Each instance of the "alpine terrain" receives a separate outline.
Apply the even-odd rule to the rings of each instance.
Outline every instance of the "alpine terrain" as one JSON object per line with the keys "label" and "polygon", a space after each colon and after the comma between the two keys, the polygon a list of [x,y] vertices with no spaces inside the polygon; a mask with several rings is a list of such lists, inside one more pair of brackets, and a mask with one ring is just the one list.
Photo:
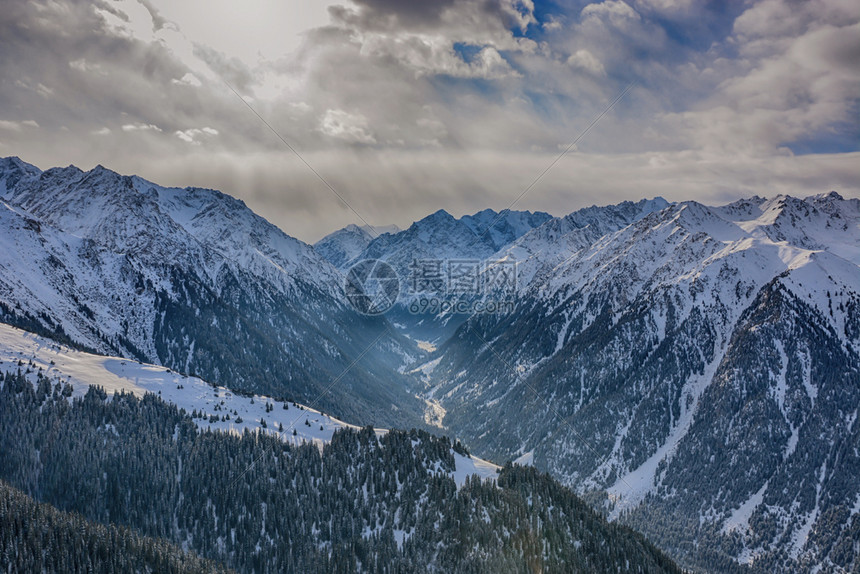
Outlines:
{"label": "alpine terrain", "polygon": [[714,208],[691,201],[671,204],[660,199],[585,209],[542,224],[491,256],[492,260],[518,262],[517,306],[512,313],[472,315],[413,372],[425,378],[425,394],[442,426],[462,439],[474,451],[493,460],[516,459],[542,468],[583,494],[612,519],[637,527],[688,566],[708,571],[751,570],[759,572],[847,572],[860,568],[860,335],[860,199],[845,200],[834,192],[806,197],[750,198]]}
{"label": "alpine terrain", "polygon": [[[652,199],[582,209],[565,216],[492,209],[458,218],[440,210],[404,229],[349,226],[310,246],[283,233],[233,198],[212,190],[167,188],[105,169],[38,169],[15,158],[1,159],[0,333],[6,439],[6,459],[4,479],[29,495],[97,522],[129,526],[240,570],[303,567],[315,560],[344,569],[378,571],[391,555],[441,571],[469,564],[514,569],[534,558],[548,568],[565,563],[614,568],[615,554],[580,553],[585,535],[572,517],[587,515],[594,544],[635,544],[640,572],[674,567],[624,525],[642,532],[686,567],[703,572],[860,572],[860,201],[833,192],[805,197],[753,197],[720,206]],[[145,456],[146,464],[167,465],[183,485],[200,440],[216,451],[218,484],[242,484],[189,523],[140,517],[125,493],[137,488],[82,466],[79,487],[120,497],[108,510],[57,487],[50,477],[106,431],[123,452],[133,424],[152,425],[166,425]],[[399,278],[399,298],[384,315],[356,313],[344,291],[350,268],[366,259],[386,262]],[[78,439],[63,445],[62,465],[38,445],[55,440],[47,423],[22,423],[38,411],[79,426]],[[476,511],[490,527],[484,535],[471,530],[458,551],[448,545],[451,512],[475,520]],[[361,516],[309,503],[324,490],[344,504],[362,491]],[[474,289],[452,290],[451,262],[475,271]],[[293,510],[262,479],[304,488]],[[164,484],[172,510],[201,494]],[[297,519],[307,534],[290,539],[290,554],[273,544]],[[429,297],[468,304],[464,310],[414,308]],[[500,288],[493,277],[498,268],[515,269],[515,281]],[[605,524],[555,480],[571,488],[611,523]],[[542,552],[530,546],[551,533],[563,537]],[[264,506],[233,500],[240,492],[261,494]],[[264,538],[237,536],[252,518]],[[102,455],[99,464],[123,467],[131,462]],[[538,523],[508,522],[529,511]],[[369,424],[412,432],[361,429]]]}
{"label": "alpine terrain", "polygon": [[[213,190],[163,188],[137,177],[124,177],[100,166],[86,173],[73,166],[42,171],[16,158],[0,159],[0,320],[86,349],[155,363],[212,380],[228,382],[232,388],[312,403],[356,423],[408,426],[420,420],[421,403],[408,391],[409,379],[396,371],[406,353],[401,338],[381,319],[356,314],[343,295],[343,276],[308,245],[290,237],[233,198]],[[324,392],[327,385],[343,373],[336,393]],[[372,345],[375,360],[362,360],[362,353]]]}
{"label": "alpine terrain", "polygon": [[386,318],[360,315],[347,303],[343,274],[309,246],[284,234],[234,199],[211,190],[166,188],[99,167],[86,173],[73,167],[42,171],[15,158],[0,160],[0,313],[0,555],[5,570],[90,572],[94,571],[383,572],[681,572],[665,553],[626,525],[611,522],[551,476],[536,469],[508,463],[502,467],[475,456],[423,419],[428,404],[421,373],[410,373],[409,364],[424,362],[428,351]]}

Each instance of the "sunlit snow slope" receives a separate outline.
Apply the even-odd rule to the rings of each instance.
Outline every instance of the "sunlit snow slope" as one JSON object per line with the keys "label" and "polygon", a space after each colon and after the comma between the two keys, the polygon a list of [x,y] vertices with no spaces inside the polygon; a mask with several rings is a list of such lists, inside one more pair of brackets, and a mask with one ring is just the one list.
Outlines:
{"label": "sunlit snow slope", "polygon": [[[239,395],[222,386],[213,385],[199,378],[183,375],[164,367],[116,357],[102,356],[74,350],[34,334],[0,323],[0,372],[29,372],[33,381],[39,372],[52,380],[72,384],[72,397],[82,397],[92,385],[101,386],[109,395],[123,391],[142,396],[146,393],[156,394],[164,401],[186,410],[188,414],[199,413],[194,422],[202,429],[241,432],[245,429],[279,435],[283,440],[296,444],[308,441],[320,446],[330,441],[333,433],[339,429],[356,427],[307,406],[279,401],[262,395]],[[454,453],[456,469],[452,476],[460,486],[470,474],[494,480],[499,467],[483,460]],[[377,428],[377,434],[385,434],[386,430]]]}

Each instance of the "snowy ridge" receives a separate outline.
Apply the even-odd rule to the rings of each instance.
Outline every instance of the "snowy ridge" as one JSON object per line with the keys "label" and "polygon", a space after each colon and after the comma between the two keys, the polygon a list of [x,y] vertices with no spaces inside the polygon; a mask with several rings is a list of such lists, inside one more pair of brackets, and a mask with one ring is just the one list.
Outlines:
{"label": "snowy ridge", "polygon": [[[249,396],[236,394],[226,387],[214,385],[197,377],[184,375],[163,367],[117,357],[102,356],[74,350],[28,332],[0,323],[0,372],[30,371],[34,381],[37,372],[52,380],[71,384],[74,390],[71,397],[82,397],[92,385],[101,386],[108,394],[125,391],[140,397],[147,393],[155,394],[168,403],[199,415],[193,420],[201,429],[240,433],[247,430],[279,435],[282,440],[295,444],[307,442],[321,447],[332,439],[333,432],[345,428],[359,428],[313,408],[260,395]],[[461,487],[469,476],[476,475],[483,479],[495,479],[499,466],[475,457],[467,457],[453,451],[457,469],[450,475]],[[385,434],[386,429],[376,429],[377,435]]]}
{"label": "snowy ridge", "polygon": [[[506,211],[500,214],[488,208],[473,215],[467,215],[458,219],[442,209],[414,223],[407,229],[393,233],[385,233],[368,241],[361,251],[350,258],[342,257],[343,261],[339,266],[343,270],[361,259],[382,259],[392,265],[405,281],[409,276],[410,265],[414,259],[448,260],[459,259],[483,260],[528,232],[551,219],[549,214],[538,212]],[[366,231],[353,225],[331,234],[316,244],[315,248],[330,252],[336,249],[343,253],[354,253],[368,235]]]}
{"label": "snowy ridge", "polygon": [[331,233],[322,238],[313,246],[316,252],[336,267],[340,267],[353,260],[362,252],[373,239],[372,235],[366,228],[351,224],[346,227]]}
{"label": "snowy ridge", "polygon": [[582,250],[591,246],[600,239],[627,226],[653,212],[663,209],[669,205],[665,199],[659,197],[649,200],[645,199],[638,202],[623,202],[617,205],[603,206],[593,206],[575,211],[564,217],[550,219],[541,225],[524,234],[518,239],[492,256],[493,260],[517,262],[518,287],[522,290],[551,274],[554,269]]}
{"label": "snowy ridge", "polygon": [[[311,247],[287,235],[246,208],[242,202],[213,190],[165,188],[137,177],[125,177],[99,166],[86,173],[72,166],[41,171],[15,158],[5,158],[0,166],[0,178],[4,183],[4,236],[0,238],[8,246],[0,256],[0,281],[6,284],[0,295],[32,315],[46,314],[75,340],[99,351],[112,350],[101,340],[122,333],[150,358],[156,356],[152,341],[153,316],[122,322],[124,312],[118,309],[131,305],[144,314],[152,305],[152,294],[129,282],[130,271],[139,273],[156,288],[178,297],[170,278],[174,268],[201,279],[217,293],[228,268],[235,277],[253,277],[281,293],[297,296],[309,288],[338,308],[344,305],[339,272],[316,255]],[[79,311],[73,303],[83,303],[91,313]],[[16,277],[23,268],[28,271],[27,279]]]}
{"label": "snowy ridge", "polygon": [[[620,309],[643,293],[672,289],[677,291],[686,313],[694,306],[727,305],[732,311],[728,326],[745,309],[751,298],[763,285],[789,271],[788,285],[803,297],[811,299],[831,320],[833,327],[844,334],[845,312],[829,311],[842,301],[826,302],[825,292],[850,294],[860,283],[860,200],[844,200],[834,193],[799,200],[781,197],[771,200],[760,200],[761,204],[753,210],[750,201],[740,203],[749,209],[738,212],[736,207],[711,208],[695,202],[684,202],[650,212],[616,232],[604,235],[586,248],[574,252],[543,277],[536,276],[526,288],[525,296],[561,305],[568,294],[579,291],[595,294],[614,292],[613,306]],[[560,259],[559,251],[542,247],[543,260]],[[774,231],[775,222],[790,218],[795,224],[778,232]],[[527,235],[518,250],[530,243]],[[802,277],[807,277],[806,288],[802,288]],[[759,216],[746,218],[751,210]],[[750,296],[739,296],[739,289]],[[589,303],[585,299],[579,306],[584,307]],[[817,239],[811,240],[807,230]]]}

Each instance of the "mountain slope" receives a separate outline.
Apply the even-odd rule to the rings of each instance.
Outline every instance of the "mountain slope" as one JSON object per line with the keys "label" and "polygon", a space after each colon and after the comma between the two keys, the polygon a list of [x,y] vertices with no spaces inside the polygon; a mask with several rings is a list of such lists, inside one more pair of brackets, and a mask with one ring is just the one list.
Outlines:
{"label": "mountain slope", "polygon": [[[261,395],[238,394],[225,387],[191,376],[181,374],[164,367],[74,350],[37,335],[0,323],[0,374],[16,375],[20,373],[35,386],[44,378],[53,385],[62,385],[71,400],[84,398],[92,386],[111,395],[115,393],[128,393],[140,398],[149,393],[157,396],[165,402],[192,414],[193,421],[201,430],[241,433],[246,430],[273,435],[293,445],[311,443],[321,447],[331,441],[335,432],[344,429],[359,430],[357,426],[342,421],[308,406]],[[476,457],[465,456],[453,450],[454,464],[449,475],[461,486],[469,475],[477,475],[482,479],[495,479],[499,467]],[[376,428],[377,435],[384,435],[388,430]]]}
{"label": "mountain slope", "polygon": [[229,572],[213,562],[201,559],[168,543],[139,535],[128,529],[92,523],[75,514],[62,512],[46,504],[39,504],[22,492],[0,480],[0,556],[4,557],[4,567],[10,572],[65,572],[69,573],[114,572],[158,572],[167,574]]}
{"label": "mountain slope", "polygon": [[372,428],[339,430],[324,448],[308,444],[295,447],[260,433],[200,432],[187,414],[149,394],[140,399],[120,392],[110,397],[93,386],[84,396],[70,402],[60,387],[39,376],[35,386],[22,375],[6,374],[0,382],[0,452],[6,453],[0,476],[57,507],[78,512],[90,520],[125,525],[146,534],[164,537],[242,572],[593,572],[628,571],[648,573],[680,572],[669,559],[639,535],[626,528],[605,522],[567,489],[533,469],[508,466],[500,471],[496,482],[468,479],[459,489],[450,475],[456,462],[450,441],[418,431],[392,431],[380,436]]}
{"label": "mountain slope", "polygon": [[[407,425],[419,420],[420,406],[408,389],[408,380],[396,371],[404,354],[403,343],[383,319],[357,315],[345,300],[340,273],[316,254],[310,246],[291,238],[246,208],[241,202],[212,190],[163,188],[136,177],[125,177],[100,167],[85,173],[73,167],[42,171],[7,157],[0,178],[5,187],[0,212],[4,249],[0,256],[0,320],[97,351],[155,362],[185,372],[227,382],[231,388],[310,402],[316,401],[326,410],[357,421]],[[324,392],[333,380],[339,382],[335,393]]]}
{"label": "mountain slope", "polygon": [[[819,561],[833,571],[854,566],[857,550],[845,551],[852,522],[832,520],[851,510],[860,487],[848,447],[856,438],[852,416],[859,399],[860,333],[857,314],[860,309],[860,202],[831,194],[806,198],[753,199],[716,209],[689,201],[655,210],[597,238],[584,237],[581,226],[530,249],[527,234],[514,248],[539,261],[523,284],[514,313],[473,317],[422,366],[433,399],[448,413],[442,422],[477,452],[498,459],[523,457],[584,492],[608,492],[607,509],[630,520],[693,564],[706,565],[711,558],[687,550],[690,544],[719,547],[712,537],[743,503],[781,531],[743,523],[733,534],[744,541],[719,554],[731,563],[750,562],[761,568],[796,569]],[[790,476],[794,487],[819,492],[800,503],[767,489],[769,484]],[[800,462],[790,457],[803,443],[805,451],[844,453]],[[773,357],[769,368],[738,373],[754,357]],[[764,339],[757,313],[773,322],[778,336]],[[724,457],[709,467],[714,444],[725,444]],[[714,478],[704,490],[697,485],[703,470]],[[701,528],[673,528],[684,520],[701,521]],[[783,557],[784,540],[794,540],[791,553]],[[773,505],[758,506],[756,493]]]}

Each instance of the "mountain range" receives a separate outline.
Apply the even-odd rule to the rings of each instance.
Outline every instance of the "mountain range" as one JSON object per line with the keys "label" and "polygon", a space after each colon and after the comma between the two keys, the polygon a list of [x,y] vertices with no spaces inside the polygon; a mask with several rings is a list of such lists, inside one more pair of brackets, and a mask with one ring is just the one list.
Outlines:
{"label": "mountain range", "polygon": [[[99,167],[86,173],[72,167],[42,171],[15,158],[0,159],[0,320],[84,351],[150,362],[243,392],[302,402],[352,423],[421,428],[458,437],[473,453],[490,460],[535,466],[574,490],[610,520],[636,528],[689,569],[708,572],[860,572],[860,329],[860,201],[830,192],[805,197],[753,197],[718,206],[654,199],[585,208],[559,218],[538,212],[488,210],[458,218],[440,210],[402,230],[346,227],[310,246],[286,235],[237,200],[213,190],[166,188]],[[409,306],[421,295],[408,290],[416,261],[479,261],[480,284],[490,285],[494,266],[512,265],[517,280],[504,312],[413,313]],[[344,277],[355,264],[366,259],[386,261],[400,278],[400,298],[389,312],[375,317],[354,312],[344,292]],[[500,296],[491,288],[441,297],[485,304]]]}
{"label": "mountain range", "polygon": [[[164,188],[137,177],[124,177],[100,166],[86,173],[72,166],[42,171],[15,158],[0,160],[0,223],[4,232],[0,240],[0,320],[89,350],[143,360],[227,384],[234,388],[313,404],[355,422],[407,427],[420,415],[421,403],[407,389],[410,383],[396,369],[405,353],[403,338],[380,319],[355,314],[344,296],[342,275],[308,245],[289,236],[248,209],[242,202],[213,190]],[[375,358],[351,363],[374,342]],[[327,385],[338,378],[337,394],[326,392]]]}
{"label": "mountain range", "polygon": [[[847,570],[857,564],[860,497],[857,412],[860,396],[860,202],[832,192],[805,197],[749,198],[713,208],[693,201],[670,203],[660,198],[583,209],[536,225],[493,252],[468,251],[465,256],[517,264],[517,304],[512,313],[461,316],[454,330],[435,328],[437,349],[411,371],[423,378],[433,420],[493,461],[515,459],[543,468],[590,499],[612,518],[633,524],[692,567],[721,571],[746,564],[756,571]],[[410,251],[425,256],[435,237],[413,233],[385,237],[394,250],[380,254],[367,250],[357,257],[405,258]],[[445,238],[452,220],[437,213],[415,225],[440,220]],[[436,258],[457,256],[457,250],[442,242]]]}

